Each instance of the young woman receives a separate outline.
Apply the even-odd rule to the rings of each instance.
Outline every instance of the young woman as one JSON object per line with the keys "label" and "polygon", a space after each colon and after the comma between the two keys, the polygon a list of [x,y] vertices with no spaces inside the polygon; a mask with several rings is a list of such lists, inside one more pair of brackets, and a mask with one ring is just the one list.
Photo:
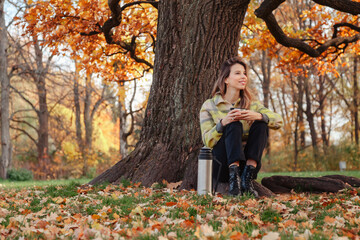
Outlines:
{"label": "young woman", "polygon": [[[248,88],[248,72],[247,65],[238,57],[233,57],[224,62],[220,71],[220,75],[215,84],[212,93],[212,98],[205,101],[200,111],[200,119],[202,138],[205,145],[213,149],[213,156],[219,160],[222,164],[219,182],[229,182],[229,194],[234,195],[249,193],[257,197],[258,195],[252,184],[252,180],[257,178],[257,174],[261,167],[261,157],[267,142],[268,134],[268,128],[278,129],[284,124],[281,116],[266,108],[257,101],[252,101],[251,93]],[[218,176],[219,166],[213,161],[213,176]],[[244,149],[243,147],[243,141],[247,141]]]}

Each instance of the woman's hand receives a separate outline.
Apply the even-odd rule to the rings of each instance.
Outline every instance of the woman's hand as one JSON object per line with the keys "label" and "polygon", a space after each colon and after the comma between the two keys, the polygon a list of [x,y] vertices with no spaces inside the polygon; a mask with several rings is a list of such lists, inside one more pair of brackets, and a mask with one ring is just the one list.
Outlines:
{"label": "woman's hand", "polygon": [[229,112],[225,118],[223,118],[221,122],[223,126],[225,126],[230,123],[241,120],[245,120],[251,122],[251,121],[260,120],[262,119],[262,114],[249,110],[238,109],[234,109]]}
{"label": "woman's hand", "polygon": [[262,114],[259,113],[251,110],[247,110],[235,109],[231,111],[236,111],[236,115],[235,120],[243,120],[250,121],[261,120],[262,118]]}

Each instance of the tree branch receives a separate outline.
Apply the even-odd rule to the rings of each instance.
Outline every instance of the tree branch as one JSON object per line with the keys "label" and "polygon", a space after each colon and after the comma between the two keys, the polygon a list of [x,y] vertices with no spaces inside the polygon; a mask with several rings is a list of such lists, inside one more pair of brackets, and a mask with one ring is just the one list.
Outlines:
{"label": "tree branch", "polygon": [[130,52],[131,59],[132,57],[136,62],[143,63],[152,68],[153,68],[153,65],[144,59],[142,59],[136,56],[135,52],[136,46],[136,41],[135,43],[136,38],[135,36],[133,37],[130,45],[122,41],[114,41],[113,36],[112,29],[117,26],[120,25],[122,17],[121,15],[122,13],[125,9],[134,5],[141,4],[146,4],[144,3],[150,4],[154,7],[157,8],[158,4],[158,2],[154,1],[139,1],[126,4],[120,8],[119,3],[120,0],[108,0],[108,4],[112,14],[111,18],[108,19],[104,24],[102,28],[103,30],[106,41],[109,44],[114,44],[118,45],[126,50]]}
{"label": "tree branch", "polygon": [[349,109],[351,105],[351,103],[349,103],[347,99],[338,89],[333,81],[329,78],[327,74],[325,74],[325,79],[327,79],[327,80],[331,85],[335,91],[338,95],[339,96],[340,96],[347,106]]}
{"label": "tree branch", "polygon": [[348,13],[353,15],[357,15],[360,14],[360,2],[357,2],[349,0],[340,0],[342,1],[336,0],[312,0],[318,4],[325,6],[327,6],[342,12]]}
{"label": "tree branch", "polygon": [[39,130],[35,127],[35,126],[28,122],[24,120],[21,120],[11,119],[12,121],[18,123],[22,123],[37,131]]}
{"label": "tree branch", "polygon": [[65,94],[61,97],[61,98],[56,101],[54,105],[50,108],[48,112],[49,112],[50,115],[52,112],[59,103],[69,95],[72,90],[70,90]]}
{"label": "tree branch", "polygon": [[138,109],[130,112],[127,112],[125,115],[127,116],[134,113],[137,113],[143,110],[145,108],[143,107],[142,107]]}
{"label": "tree branch", "polygon": [[252,60],[250,60],[250,67],[254,72],[257,76],[261,83],[262,84],[263,84],[263,80],[258,72],[255,67]]}
{"label": "tree branch", "polygon": [[125,138],[125,139],[133,132],[134,128],[134,117],[132,109],[132,104],[135,98],[137,88],[136,81],[134,81],[134,89],[132,97],[129,104],[130,112],[131,121],[131,125],[129,131],[125,133],[124,132]]}
{"label": "tree branch", "polygon": [[[289,37],[285,34],[279,25],[272,12],[274,10],[281,4],[286,0],[265,0],[255,12],[256,16],[263,19],[272,35],[274,36],[277,42],[287,47],[293,47],[307,54],[312,57],[318,57],[331,46],[344,51],[346,44],[344,48],[339,48],[340,45],[358,41],[360,38],[360,34],[348,37],[336,37],[329,40],[322,44],[318,47],[314,48],[304,42],[303,40]],[[349,9],[349,7],[344,5],[344,1],[326,0],[313,0],[320,4],[328,6],[341,11],[350,13],[354,15],[360,14],[360,3],[353,2],[348,0],[345,0],[347,3],[353,6],[353,9]],[[333,36],[337,36],[337,28],[341,26],[346,26],[350,27],[355,31],[359,28],[355,26],[350,24],[344,24],[340,23],[340,24],[336,26],[335,31]]]}
{"label": "tree branch", "polygon": [[10,84],[10,88],[14,90],[22,99],[30,105],[35,112],[39,115],[39,112],[33,104],[19,91],[11,85]]}
{"label": "tree branch", "polygon": [[334,32],[332,38],[336,38],[338,33],[338,28],[343,27],[349,27],[349,28],[354,30],[358,32],[360,32],[360,27],[354,25],[349,23],[343,22],[345,23],[338,23],[333,26],[334,30]]}
{"label": "tree branch", "polygon": [[17,130],[23,133],[31,139],[29,140],[32,140],[35,144],[36,145],[37,145],[37,141],[27,132],[23,129],[18,128],[13,126],[10,126],[11,129]]}
{"label": "tree branch", "polygon": [[[93,108],[91,112],[91,118],[92,120],[94,116],[96,111],[97,111],[98,108],[105,100],[103,93],[102,93],[100,97],[94,105]],[[104,85],[103,92],[105,91],[105,87]]]}
{"label": "tree branch", "polygon": [[29,112],[34,110],[31,109],[19,109],[21,110],[14,111],[9,118],[11,121],[12,119],[17,113],[22,112]]}

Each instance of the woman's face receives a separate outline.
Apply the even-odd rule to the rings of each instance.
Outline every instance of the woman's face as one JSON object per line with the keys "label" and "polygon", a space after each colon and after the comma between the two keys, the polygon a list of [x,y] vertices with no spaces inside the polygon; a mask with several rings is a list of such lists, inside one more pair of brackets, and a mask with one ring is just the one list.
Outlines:
{"label": "woman's face", "polygon": [[227,84],[227,89],[232,88],[233,88],[240,91],[241,90],[245,89],[247,82],[247,74],[245,69],[243,65],[237,63],[232,66],[231,65],[229,77],[225,79],[225,83]]}

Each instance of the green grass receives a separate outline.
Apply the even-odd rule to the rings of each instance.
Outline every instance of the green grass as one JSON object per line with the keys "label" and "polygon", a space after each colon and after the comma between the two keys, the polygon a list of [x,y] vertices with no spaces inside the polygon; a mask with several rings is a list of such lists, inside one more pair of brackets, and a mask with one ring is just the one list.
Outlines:
{"label": "green grass", "polygon": [[[38,186],[40,187],[49,186],[55,186],[73,184],[75,183],[79,184],[83,184],[87,183],[92,179],[82,178],[84,179],[79,179],[57,180],[45,180],[47,181],[42,180],[22,181],[18,181],[0,180],[0,188],[22,188]],[[351,176],[355,177],[360,178],[360,171],[315,171],[311,172],[260,172],[256,181],[261,182],[262,178],[266,177],[270,177],[276,175],[284,175],[296,177],[320,177],[326,175],[342,175]],[[212,199],[198,199],[204,202],[205,204]],[[127,187],[130,183],[125,182],[125,179],[124,183]]]}
{"label": "green grass", "polygon": [[40,186],[38,187],[50,186],[67,185],[73,183],[83,184],[87,183],[92,179],[88,179],[84,178],[85,179],[78,179],[58,180],[42,180],[22,181],[14,181],[4,180],[0,180],[0,188],[24,188],[29,187]]}
{"label": "green grass", "polygon": [[280,213],[279,213],[276,211],[272,209],[268,208],[269,209],[266,209],[262,212],[260,216],[262,221],[267,222],[279,222],[281,221],[281,217]]}
{"label": "green grass", "polygon": [[[92,234],[86,237],[92,239],[97,234],[103,239],[117,239],[121,238],[132,239],[157,239],[161,236],[167,237],[170,233],[178,239],[198,239],[197,234],[215,234],[213,239],[228,239],[232,236],[250,237],[255,229],[260,237],[270,232],[279,232],[282,239],[295,239],[294,230],[304,239],[303,233],[308,227],[312,234],[311,239],[328,239],[336,233],[341,236],[357,227],[352,219],[358,218],[360,215],[353,210],[360,195],[360,188],[355,191],[343,191],[336,194],[306,195],[284,195],[277,197],[250,200],[249,196],[240,197],[200,196],[192,191],[175,191],[171,193],[162,189],[152,189],[139,186],[129,182],[130,186],[126,189],[121,185],[109,185],[103,184],[90,187],[83,187],[81,194],[77,191],[80,183],[73,180],[56,182],[61,185],[48,185],[35,188],[22,188],[13,190],[4,187],[0,189],[0,193],[6,197],[6,201],[1,202],[1,213],[4,219],[0,221],[0,229],[7,227],[12,229],[3,234],[5,239],[18,239],[23,237],[30,239],[71,239],[79,237],[74,232],[61,232],[65,225],[73,228],[82,228]],[[333,220],[337,217],[344,222],[342,227],[328,223]],[[291,227],[284,229],[287,220],[292,220]],[[306,213],[306,217],[295,216],[300,211]],[[300,176],[312,176],[312,173],[304,173]],[[52,181],[42,181],[44,185]],[[322,172],[322,175],[329,174],[330,172]],[[34,180],[25,185],[34,184]],[[337,174],[340,172],[331,172],[331,174]],[[29,228],[37,230],[30,232]],[[283,206],[279,209],[279,203]],[[45,229],[43,233],[39,229]],[[57,230],[52,232],[48,229]],[[283,173],[290,175],[294,173]]]}
{"label": "green grass", "polygon": [[314,171],[310,172],[259,172],[257,180],[259,182],[261,182],[262,178],[266,177],[270,177],[276,175],[286,176],[299,177],[319,177],[327,175],[342,175],[351,176],[355,177],[360,178],[360,171]]}
{"label": "green grass", "polygon": [[53,197],[72,197],[78,195],[77,191],[77,187],[81,185],[80,183],[73,181],[69,182],[71,183],[60,185],[63,187],[58,187],[55,185],[51,185],[46,187],[45,190],[45,194],[50,196]]}

